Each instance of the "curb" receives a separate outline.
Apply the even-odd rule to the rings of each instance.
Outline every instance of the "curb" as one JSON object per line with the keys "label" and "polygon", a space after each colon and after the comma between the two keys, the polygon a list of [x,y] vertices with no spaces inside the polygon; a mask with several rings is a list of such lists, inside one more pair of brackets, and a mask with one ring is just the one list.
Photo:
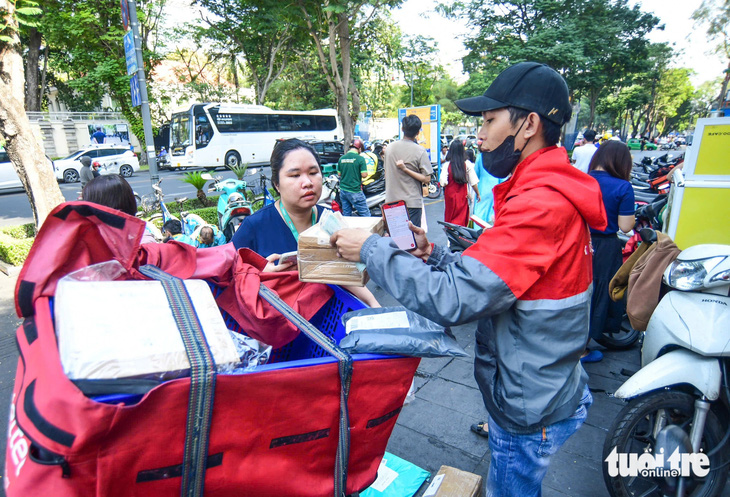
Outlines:
{"label": "curb", "polygon": [[18,275],[22,267],[23,266],[17,266],[11,265],[0,260],[0,273],[2,273],[9,277],[13,277]]}

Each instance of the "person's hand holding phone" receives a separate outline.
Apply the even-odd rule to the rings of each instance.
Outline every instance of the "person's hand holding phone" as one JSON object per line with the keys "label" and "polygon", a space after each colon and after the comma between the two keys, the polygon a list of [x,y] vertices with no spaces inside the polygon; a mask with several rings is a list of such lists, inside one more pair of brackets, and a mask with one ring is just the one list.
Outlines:
{"label": "person's hand holding phone", "polygon": [[410,251],[411,254],[422,259],[422,260],[427,261],[432,251],[432,245],[428,240],[424,229],[415,225],[409,221],[408,224],[409,229],[413,232],[416,243],[416,249]]}
{"label": "person's hand holding phone", "polygon": [[296,258],[292,261],[286,262],[280,262],[278,265],[277,262],[281,258],[281,254],[272,254],[265,258],[268,262],[262,272],[277,272],[288,271],[296,268]]}

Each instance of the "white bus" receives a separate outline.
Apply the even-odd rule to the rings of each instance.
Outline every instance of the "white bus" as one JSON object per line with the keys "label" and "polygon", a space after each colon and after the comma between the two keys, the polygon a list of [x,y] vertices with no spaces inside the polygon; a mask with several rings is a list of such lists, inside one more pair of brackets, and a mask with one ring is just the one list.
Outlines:
{"label": "white bus", "polygon": [[191,167],[215,168],[225,166],[233,167],[246,163],[253,165],[267,165],[277,139],[298,138],[309,140],[342,140],[343,134],[335,109],[326,109],[311,111],[276,111],[264,106],[221,103],[191,104],[173,113],[170,125],[170,165],[171,169]]}

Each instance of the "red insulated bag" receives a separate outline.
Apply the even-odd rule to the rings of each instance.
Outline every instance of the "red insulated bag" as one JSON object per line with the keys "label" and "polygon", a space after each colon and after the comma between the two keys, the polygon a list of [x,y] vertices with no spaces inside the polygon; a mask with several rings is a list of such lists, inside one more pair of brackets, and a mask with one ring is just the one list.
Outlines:
{"label": "red insulated bag", "polygon": [[[10,414],[4,483],[7,497],[43,495],[64,496],[196,496],[297,497],[342,496],[365,489],[375,480],[377,469],[418,363],[418,359],[369,355],[349,355],[335,345],[344,334],[339,316],[363,304],[335,286],[333,296],[307,321],[280,299],[274,281],[261,286],[261,298],[282,313],[303,332],[292,342],[273,351],[270,363],[245,374],[217,374],[196,327],[194,312],[187,305],[178,280],[211,271],[197,266],[194,252],[178,247],[147,249],[139,246],[144,222],[110,209],[76,201],[57,207],[45,221],[18,279],[15,304],[24,321],[16,333],[20,354]],[[134,277],[161,279],[172,306],[180,310],[178,323],[191,364],[191,376],[161,383],[130,405],[102,403],[87,397],[64,375],[59,357],[51,310],[57,280],[80,267],[113,259],[118,260]],[[230,266],[207,278],[216,294],[231,283]],[[142,263],[154,262],[172,276]],[[226,322],[235,330],[237,326],[225,312]]]}

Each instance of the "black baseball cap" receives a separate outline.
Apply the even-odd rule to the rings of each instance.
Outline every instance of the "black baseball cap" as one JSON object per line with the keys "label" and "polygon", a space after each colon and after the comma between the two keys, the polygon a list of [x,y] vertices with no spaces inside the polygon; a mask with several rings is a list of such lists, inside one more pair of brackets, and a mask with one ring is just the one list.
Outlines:
{"label": "black baseball cap", "polygon": [[511,106],[534,112],[555,123],[561,125],[570,120],[572,113],[567,84],[561,75],[547,65],[534,62],[522,62],[509,67],[501,72],[487,89],[483,95],[459,100],[454,103],[461,111],[469,115],[480,116],[482,112]]}

